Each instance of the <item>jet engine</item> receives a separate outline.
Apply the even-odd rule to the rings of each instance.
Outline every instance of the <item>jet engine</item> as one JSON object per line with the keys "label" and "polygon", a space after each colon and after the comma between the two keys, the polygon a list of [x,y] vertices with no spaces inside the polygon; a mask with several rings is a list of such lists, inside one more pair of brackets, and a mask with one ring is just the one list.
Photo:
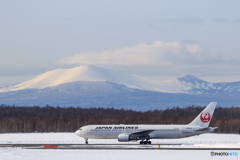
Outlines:
{"label": "jet engine", "polygon": [[124,134],[119,134],[118,137],[118,141],[121,142],[134,141],[135,141],[137,140],[133,138],[133,137],[126,133],[122,133]]}
{"label": "jet engine", "polygon": [[119,134],[118,136],[118,140],[119,142],[123,142],[130,141],[130,137],[129,134]]}

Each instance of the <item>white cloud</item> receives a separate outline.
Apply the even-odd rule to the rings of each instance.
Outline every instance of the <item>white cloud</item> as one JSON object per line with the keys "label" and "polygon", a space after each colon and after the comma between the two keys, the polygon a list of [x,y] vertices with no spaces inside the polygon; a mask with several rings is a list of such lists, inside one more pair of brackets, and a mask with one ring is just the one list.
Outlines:
{"label": "white cloud", "polygon": [[87,64],[94,65],[98,64],[125,65],[142,65],[159,64],[159,62],[164,63],[169,63],[165,60],[167,54],[170,52],[174,54],[178,54],[181,49],[182,51],[182,46],[177,42],[165,43],[161,41],[157,41],[151,44],[140,44],[128,47],[113,49],[108,50],[100,52],[88,52],[77,54],[76,55],[60,59],[58,62],[60,63],[75,64]]}
{"label": "white cloud", "polygon": [[86,52],[63,58],[58,61],[59,64],[74,65],[98,65],[117,70],[121,70],[125,72],[139,75],[149,77],[154,77],[157,79],[161,79],[161,77],[177,77],[189,74],[201,77],[216,77],[214,81],[218,82],[225,81],[235,81],[239,78],[235,76],[240,74],[240,63],[239,59],[233,58],[227,54],[213,53],[205,50],[198,45],[194,44],[182,44],[178,42],[169,42],[157,41],[150,44],[140,44],[132,46],[121,48],[111,49],[99,52]]}
{"label": "white cloud", "polygon": [[186,44],[188,45],[185,45],[189,53],[196,53],[199,49],[198,45]]}
{"label": "white cloud", "polygon": [[231,63],[234,61],[231,57],[223,55],[210,53],[207,52],[197,45],[189,44],[184,45],[178,42],[167,42],[157,41],[151,44],[140,44],[123,48],[111,49],[99,52],[87,52],[78,54],[60,59],[57,63],[64,64],[75,64],[98,65],[114,65],[131,66],[138,65],[145,66],[149,65],[166,66],[170,66],[187,65],[206,64],[227,63]]}

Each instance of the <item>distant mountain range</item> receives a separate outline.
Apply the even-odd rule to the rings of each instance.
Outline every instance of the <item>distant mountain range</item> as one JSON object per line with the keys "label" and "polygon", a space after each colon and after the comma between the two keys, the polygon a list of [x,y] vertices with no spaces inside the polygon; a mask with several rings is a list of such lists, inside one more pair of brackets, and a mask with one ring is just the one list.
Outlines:
{"label": "distant mountain range", "polygon": [[217,101],[219,105],[224,107],[235,106],[240,106],[240,82],[222,83],[210,83],[193,76],[189,75],[179,78],[166,81],[154,81],[139,76],[127,74],[121,72],[99,67],[91,66],[81,66],[70,69],[58,69],[44,73],[31,80],[19,84],[6,87],[0,88],[0,103],[5,104],[25,105],[29,106],[38,105],[43,106],[47,104],[55,106],[64,106],[97,107],[106,107],[125,108],[137,110],[160,109],[176,106],[185,107],[193,104],[202,106],[206,105],[211,101]]}

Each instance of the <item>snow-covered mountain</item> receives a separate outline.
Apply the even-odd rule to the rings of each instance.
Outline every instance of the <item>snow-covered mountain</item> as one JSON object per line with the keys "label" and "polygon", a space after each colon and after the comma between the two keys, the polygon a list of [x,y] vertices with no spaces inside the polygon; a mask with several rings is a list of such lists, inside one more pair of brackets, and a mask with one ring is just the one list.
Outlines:
{"label": "snow-covered mountain", "polygon": [[204,106],[213,101],[217,101],[219,105],[225,107],[236,106],[240,106],[240,82],[224,83],[213,83],[202,80],[190,75],[166,81],[154,81],[135,75],[126,74],[121,72],[99,67],[91,66],[80,66],[72,69],[58,69],[44,73],[31,80],[19,84],[6,87],[0,89],[0,103],[10,105],[32,106],[34,105],[45,106],[46,104],[54,106],[78,106],[87,108],[90,107],[106,107],[125,108],[137,110],[162,109],[169,107],[178,106],[183,107],[193,105],[191,104]]}
{"label": "snow-covered mountain", "polygon": [[87,82],[110,82],[121,85],[124,85],[130,88],[138,89],[142,90],[162,92],[173,93],[184,93],[196,95],[200,94],[221,95],[228,95],[232,96],[240,94],[240,82],[224,83],[215,83],[207,82],[196,77],[189,75],[180,78],[163,81],[155,81],[148,79],[135,75],[127,74],[109,69],[93,66],[80,66],[75,68],[69,69],[58,69],[44,73],[31,80],[16,85],[5,87],[0,89],[0,93],[3,92],[15,91],[29,89],[42,89],[72,82],[80,82],[78,81]]}
{"label": "snow-covered mountain", "polygon": [[178,81],[179,82],[180,82],[184,89],[183,88],[184,93],[190,94],[194,94],[196,95],[200,94],[217,95],[221,95],[236,96],[240,94],[240,82],[231,82],[215,83],[207,82],[196,77],[190,75],[186,75],[186,76],[177,79]]}
{"label": "snow-covered mountain", "polygon": [[102,81],[107,81],[112,82],[117,84],[121,84],[125,85],[130,88],[135,88],[145,90],[164,91],[158,88],[162,88],[157,86],[157,82],[140,77],[141,76],[126,74],[121,72],[108,69],[99,67],[91,66],[80,66],[75,68],[69,69],[58,69],[44,73],[31,80],[16,85],[5,87],[0,89],[0,92],[4,92],[21,90],[26,89],[41,89],[67,83],[81,81],[95,82]]}

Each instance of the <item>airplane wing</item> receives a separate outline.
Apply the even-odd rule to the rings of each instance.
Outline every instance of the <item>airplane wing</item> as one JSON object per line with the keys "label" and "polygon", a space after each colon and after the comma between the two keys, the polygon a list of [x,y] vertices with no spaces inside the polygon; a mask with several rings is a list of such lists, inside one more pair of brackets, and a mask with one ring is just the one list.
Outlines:
{"label": "airplane wing", "polygon": [[145,130],[143,131],[142,131],[130,133],[132,135],[143,135],[147,134],[147,135],[153,131],[155,130]]}
{"label": "airplane wing", "polygon": [[135,139],[140,139],[144,138],[145,139],[149,138],[149,133],[150,133],[155,130],[143,130],[145,131],[134,132],[129,134],[129,136],[134,137],[134,139],[137,138]]}

